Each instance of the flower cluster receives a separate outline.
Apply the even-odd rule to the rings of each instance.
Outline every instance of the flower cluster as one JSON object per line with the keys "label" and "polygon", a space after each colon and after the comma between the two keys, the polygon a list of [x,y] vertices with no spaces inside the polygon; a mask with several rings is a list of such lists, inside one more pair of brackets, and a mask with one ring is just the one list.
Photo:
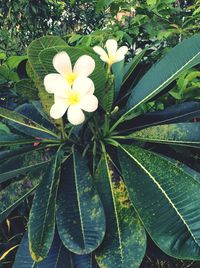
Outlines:
{"label": "flower cluster", "polygon": [[[71,60],[66,52],[62,51],[54,56],[53,61],[53,65],[55,69],[58,73],[52,73],[45,76],[44,81],[45,88],[48,93],[54,93],[54,103],[50,111],[50,116],[55,119],[61,118],[67,110],[67,117],[70,123],[74,125],[79,125],[85,120],[85,116],[83,111],[90,112],[94,112],[98,107],[98,99],[94,95],[95,87],[93,81],[88,77],[94,70],[95,66],[95,62],[90,56],[86,55],[81,56],[76,62],[72,70]],[[101,60],[108,64],[108,69],[110,72],[111,65],[119,61],[123,60],[128,50],[127,46],[123,46],[118,49],[117,42],[113,39],[108,39],[105,45],[107,52],[102,48],[98,46],[93,47],[93,49],[96,53],[100,55]]]}

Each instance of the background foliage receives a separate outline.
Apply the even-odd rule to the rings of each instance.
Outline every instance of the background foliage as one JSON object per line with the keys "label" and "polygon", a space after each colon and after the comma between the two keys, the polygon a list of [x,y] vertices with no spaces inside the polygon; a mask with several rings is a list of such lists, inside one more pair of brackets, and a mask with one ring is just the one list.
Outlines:
{"label": "background foliage", "polygon": [[[0,102],[1,106],[13,109],[25,101],[38,99],[34,85],[30,83],[29,77],[32,72],[26,64],[26,49],[32,40],[47,34],[59,35],[72,46],[77,45],[91,46],[97,44],[101,45],[110,37],[114,37],[121,43],[126,43],[130,49],[126,60],[129,61],[140,49],[149,48],[142,62],[136,70],[135,75],[129,78],[127,83],[135,84],[144,72],[163,54],[186,37],[199,32],[200,10],[200,1],[154,0],[144,0],[140,1],[130,0],[102,0],[96,1],[74,0],[68,1],[46,0],[33,1],[21,0],[17,1],[11,0],[2,0],[0,8]],[[32,197],[28,197],[1,225],[0,238],[0,267],[11,267],[17,247],[20,241],[27,222]],[[175,82],[169,85],[166,94],[144,107],[145,111],[154,111],[161,110],[168,105],[177,104],[183,101],[199,100],[199,67],[197,66],[181,75]],[[195,149],[190,151],[190,156],[183,155],[181,150],[176,147],[166,152],[170,156],[176,153],[176,157],[195,169],[199,171],[199,153]],[[157,258],[164,258],[167,263],[173,261],[160,253],[153,257],[150,249],[151,261],[147,257],[145,262],[159,267],[159,263],[155,264]],[[32,96],[28,95],[22,90],[28,83],[32,91]],[[9,129],[2,123],[0,127],[4,132],[9,133]],[[162,153],[163,147],[157,145],[154,150]],[[27,178],[23,178],[25,187],[29,182]],[[5,188],[8,184],[2,184],[1,189]],[[173,89],[168,93],[169,89]]]}

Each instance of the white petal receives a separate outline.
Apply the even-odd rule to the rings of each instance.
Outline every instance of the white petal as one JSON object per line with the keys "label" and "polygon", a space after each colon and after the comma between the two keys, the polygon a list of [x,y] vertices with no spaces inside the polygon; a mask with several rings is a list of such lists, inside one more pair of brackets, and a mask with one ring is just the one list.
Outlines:
{"label": "white petal", "polygon": [[110,40],[107,40],[105,45],[108,52],[109,57],[114,57],[117,51],[117,41],[113,39],[108,39]]}
{"label": "white petal", "polygon": [[117,51],[115,55],[115,60],[113,61],[117,62],[120,61],[124,59],[125,55],[128,51],[128,47],[127,46],[123,46],[121,47],[117,50]]}
{"label": "white petal", "polygon": [[60,52],[54,56],[53,61],[53,65],[57,72],[61,74],[62,76],[66,77],[67,74],[71,74],[72,72],[71,60],[70,60],[69,56],[66,52],[62,51],[63,52]]}
{"label": "white petal", "polygon": [[52,73],[45,76],[44,80],[44,84],[45,88],[48,93],[53,93],[57,95],[62,97],[66,96],[66,90],[70,87],[67,82],[60,74],[56,74]]}
{"label": "white petal", "polygon": [[52,118],[57,119],[61,118],[65,113],[68,107],[66,104],[60,102],[56,102],[51,108],[50,111],[50,115]]}
{"label": "white petal", "polygon": [[74,82],[73,86],[73,90],[75,90],[79,92],[81,97],[82,97],[89,94],[93,94],[95,89],[94,84],[92,80],[90,78],[86,77],[79,76]]}
{"label": "white petal", "polygon": [[70,123],[74,125],[78,125],[84,122],[85,118],[85,116],[81,109],[79,108],[81,107],[71,105],[68,110],[67,112],[67,116]]}
{"label": "white petal", "polygon": [[99,46],[95,46],[94,48],[93,46],[93,50],[99,55],[100,55],[101,60],[105,62],[109,61],[108,60],[108,56],[104,49]]}
{"label": "white petal", "polygon": [[87,112],[94,112],[98,107],[98,98],[97,100],[96,96],[92,95],[88,95],[84,97],[81,101],[80,105],[81,109],[82,109]]}
{"label": "white petal", "polygon": [[94,71],[95,67],[95,62],[92,57],[91,57],[87,55],[84,55],[80,57],[79,58],[76,62],[73,69],[73,73],[83,76],[88,76]]}

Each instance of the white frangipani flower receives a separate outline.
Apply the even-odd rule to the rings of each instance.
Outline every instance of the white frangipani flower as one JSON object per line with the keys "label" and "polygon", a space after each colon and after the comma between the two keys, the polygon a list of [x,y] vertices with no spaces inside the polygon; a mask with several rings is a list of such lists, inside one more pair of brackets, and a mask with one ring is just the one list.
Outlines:
{"label": "white frangipani flower", "polygon": [[110,66],[115,63],[120,61],[124,59],[125,55],[128,51],[128,47],[127,46],[123,46],[119,48],[118,47],[117,41],[113,39],[108,39],[110,40],[107,40],[105,45],[107,52],[106,54],[106,52],[102,47],[98,46],[94,46],[93,49],[96,53],[100,55],[101,60],[105,62]]}
{"label": "white frangipani flower", "polygon": [[53,62],[54,68],[60,73],[54,73],[46,75],[44,79],[44,83],[46,91],[54,94],[54,103],[50,111],[50,116],[55,119],[61,118],[67,110],[67,117],[70,123],[74,125],[82,124],[85,119],[83,111],[90,112],[94,112],[98,107],[98,100],[93,94],[95,89],[93,81],[89,78],[87,76],[91,74],[94,70],[95,64],[94,60],[90,57],[86,55],[81,56],[77,61],[72,71],[70,59],[66,52],[61,52],[54,57]]}
{"label": "white frangipani flower", "polygon": [[68,84],[71,86],[78,77],[87,77],[94,71],[95,65],[95,61],[90,56],[86,55],[79,57],[74,66],[72,70],[72,68],[71,61],[69,55],[64,51],[62,51],[55,55],[53,59],[53,65],[55,69],[58,73],[54,73],[46,75],[44,80],[44,84],[46,89],[48,93],[54,93],[59,86],[63,87],[64,84]]}
{"label": "white frangipani flower", "polygon": [[64,88],[58,88],[57,93],[59,94],[54,94],[54,105],[51,107],[50,114],[52,118],[57,119],[61,118],[65,113],[67,110],[67,117],[70,123],[74,125],[76,125],[80,124],[85,120],[85,116],[83,112],[83,111],[90,112],[94,112],[98,107],[98,99],[93,95],[94,91],[94,85],[90,79],[86,77],[80,77],[75,80],[75,81],[72,87]]}

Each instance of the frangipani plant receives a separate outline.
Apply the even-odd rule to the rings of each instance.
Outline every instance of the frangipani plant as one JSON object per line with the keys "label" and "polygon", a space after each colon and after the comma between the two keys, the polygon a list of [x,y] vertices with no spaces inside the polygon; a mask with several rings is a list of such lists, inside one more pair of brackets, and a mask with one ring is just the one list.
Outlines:
{"label": "frangipani plant", "polygon": [[[29,74],[38,90],[40,101],[22,105],[15,112],[0,107],[0,115],[10,127],[11,131],[9,135],[1,131],[0,146],[7,148],[0,156],[0,183],[12,180],[2,191],[0,197],[1,201],[0,216],[1,222],[27,197],[34,194],[27,230],[16,256],[13,268],[24,267],[56,267],[85,268],[89,267],[112,268],[139,267],[145,254],[147,232],[157,246],[167,254],[176,258],[196,260],[200,260],[200,174],[186,165],[155,151],[152,144],[164,144],[181,148],[199,148],[200,140],[200,124],[192,119],[199,116],[200,106],[199,102],[187,102],[170,107],[163,111],[141,115],[142,111],[141,107],[163,90],[183,72],[200,62],[200,34],[181,42],[145,74],[133,88],[126,88],[128,79],[143,56],[143,51],[126,65],[123,60],[127,47],[117,51],[120,61],[106,61],[100,48],[68,47],[60,37],[46,36],[32,42],[28,49],[28,66]],[[118,96],[123,94],[121,88],[126,91],[127,101],[122,105]],[[117,43],[110,39],[106,44]],[[13,194],[13,189],[17,187],[18,191]],[[101,55],[100,60],[94,51]],[[109,45],[107,51],[110,57]]]}

